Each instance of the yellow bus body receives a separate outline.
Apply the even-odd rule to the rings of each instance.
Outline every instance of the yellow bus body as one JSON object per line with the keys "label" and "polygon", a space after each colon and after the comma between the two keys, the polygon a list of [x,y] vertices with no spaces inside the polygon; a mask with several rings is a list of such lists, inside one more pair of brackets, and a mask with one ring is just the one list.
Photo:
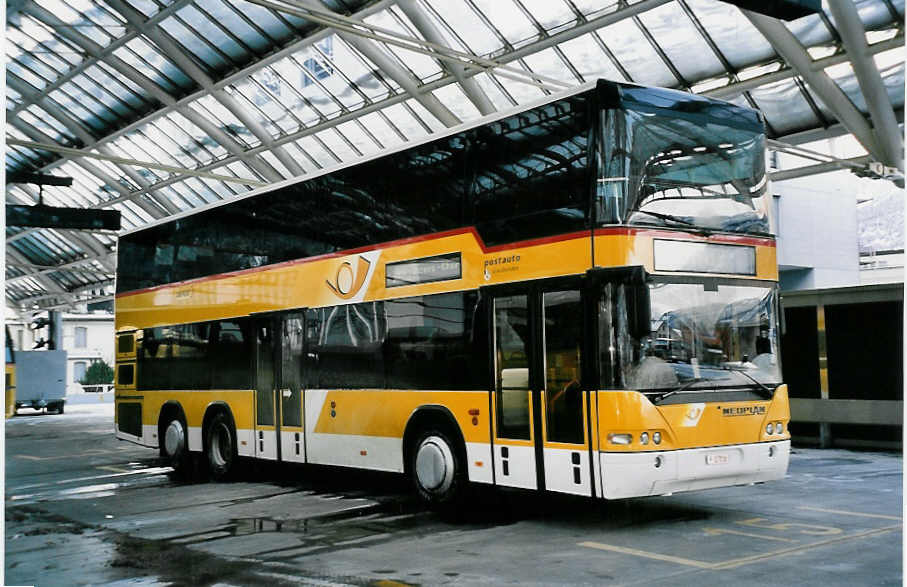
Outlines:
{"label": "yellow bus body", "polygon": [[[132,336],[147,328],[220,319],[295,308],[313,308],[475,289],[485,286],[584,273],[594,267],[642,266],[656,276],[652,242],[663,239],[750,246],[755,250],[756,274],[744,277],[774,283],[778,277],[775,245],[773,239],[722,235],[703,236],[663,229],[621,227],[582,232],[499,247],[486,247],[473,228],[222,275],[117,295],[116,329],[119,336]],[[778,478],[787,469],[789,406],[786,386],[779,387],[769,401],[656,405],[639,392],[623,390],[592,390],[583,398],[590,425],[582,446],[584,466],[590,454],[595,474],[593,495],[618,498]],[[403,438],[410,417],[423,406],[441,406],[453,416],[466,443],[468,478],[474,482],[496,483],[494,446],[532,447],[534,442],[495,438],[494,395],[487,390],[443,391],[443,381],[438,381],[439,390],[336,389],[304,391],[302,426],[285,430],[284,454],[294,454],[292,434],[303,434],[305,445],[298,461],[404,472]],[[255,426],[255,390],[137,391],[133,380],[125,385],[119,381],[119,367],[131,365],[134,373],[136,357],[134,344],[132,352],[117,353],[117,418],[140,413],[141,434],[117,433],[119,437],[150,447],[159,447],[159,418],[165,402],[178,402],[185,414],[190,451],[202,451],[202,429],[207,409],[218,401],[227,405],[234,416],[239,456],[256,456],[256,432],[275,428]],[[717,448],[747,446],[760,455],[770,447],[781,452],[785,461],[770,470],[757,463],[748,474],[733,473],[701,482],[685,478],[677,469],[685,455],[699,463]],[[462,278],[386,289],[385,268],[389,263],[460,252]],[[653,475],[641,481],[641,486],[610,488],[606,480],[622,473],[621,454],[648,462],[655,452],[670,466],[672,455],[681,460],[673,468],[656,464]],[[608,435],[627,432],[637,438],[641,432],[660,432],[661,444],[614,445]],[[778,422],[784,428],[781,434],[767,435],[766,425]],[[670,469],[675,477],[662,483],[657,476]],[[733,465],[735,454],[715,454],[712,460],[729,459]],[[558,448],[558,444],[545,442],[545,448]]]}

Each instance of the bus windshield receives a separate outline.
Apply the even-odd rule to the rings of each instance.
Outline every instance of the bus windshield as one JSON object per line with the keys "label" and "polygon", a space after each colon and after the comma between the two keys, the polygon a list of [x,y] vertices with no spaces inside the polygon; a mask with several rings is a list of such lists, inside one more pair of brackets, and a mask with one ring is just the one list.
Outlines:
{"label": "bus windshield", "polygon": [[724,119],[701,114],[678,116],[674,113],[649,110],[614,109],[605,113],[602,176],[598,181],[606,222],[653,226],[692,227],[715,231],[766,234],[771,232],[768,210],[769,203],[765,165],[765,134],[748,125],[730,123]]}
{"label": "bus windshield", "polygon": [[740,387],[769,390],[781,383],[777,322],[777,287],[745,284],[694,282],[672,282],[649,283],[650,323],[649,332],[632,334],[625,318],[628,306],[626,286],[608,286],[603,297],[604,310],[616,318],[611,332],[601,334],[612,338],[611,344],[602,346],[611,349],[614,356],[603,358],[616,367],[617,382],[627,389],[657,393]]}

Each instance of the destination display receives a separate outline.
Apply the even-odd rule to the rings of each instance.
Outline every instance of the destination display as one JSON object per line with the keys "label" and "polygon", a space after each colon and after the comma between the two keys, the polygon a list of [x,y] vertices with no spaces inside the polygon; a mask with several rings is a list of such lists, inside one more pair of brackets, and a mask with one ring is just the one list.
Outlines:
{"label": "destination display", "polygon": [[750,246],[732,245],[656,239],[654,243],[654,263],[656,271],[674,271],[706,273],[756,275],[755,247]]}
{"label": "destination display", "polygon": [[394,263],[386,264],[386,288],[457,279],[462,277],[461,258],[461,253],[453,253]]}

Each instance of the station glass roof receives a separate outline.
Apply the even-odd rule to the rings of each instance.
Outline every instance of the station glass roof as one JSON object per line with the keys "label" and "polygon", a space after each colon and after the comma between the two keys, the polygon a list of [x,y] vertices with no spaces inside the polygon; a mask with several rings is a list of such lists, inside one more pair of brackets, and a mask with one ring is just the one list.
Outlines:
{"label": "station glass roof", "polygon": [[[73,187],[44,187],[43,202],[58,206],[120,209],[125,230],[239,194],[253,188],[357,159],[600,77],[703,93],[763,110],[771,138],[786,140],[805,132],[837,127],[840,113],[783,57],[777,37],[768,38],[739,8],[716,0],[379,0],[368,2],[350,0],[20,0],[7,4],[7,173],[40,172],[73,177]],[[112,296],[116,233],[24,228],[6,226],[6,304],[19,309],[62,307]],[[904,103],[904,0],[855,0],[860,28],[868,44],[868,58],[854,64],[831,9],[784,24],[818,71],[824,71],[865,119],[871,115],[855,69],[867,65],[879,72],[887,99],[901,122]],[[7,184],[7,203],[34,204],[39,196],[35,185]],[[180,170],[215,174],[218,178],[190,176]],[[63,153],[40,146],[78,149]]]}

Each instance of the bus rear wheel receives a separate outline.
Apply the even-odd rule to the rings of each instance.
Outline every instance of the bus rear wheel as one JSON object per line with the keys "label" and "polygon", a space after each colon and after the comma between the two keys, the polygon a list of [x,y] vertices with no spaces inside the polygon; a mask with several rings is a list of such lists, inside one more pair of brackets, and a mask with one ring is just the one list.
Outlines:
{"label": "bus rear wheel", "polygon": [[464,466],[456,447],[447,434],[437,429],[430,429],[419,434],[411,452],[410,470],[415,489],[422,500],[433,506],[448,506],[457,502],[462,492],[464,484]]}
{"label": "bus rear wheel", "polygon": [[188,429],[181,415],[176,415],[170,419],[164,428],[162,436],[162,451],[164,456],[178,477],[183,477],[189,474],[191,467],[191,455],[188,448]]}
{"label": "bus rear wheel", "polygon": [[213,417],[206,430],[206,436],[205,449],[208,462],[209,473],[214,480],[225,480],[235,471],[237,458],[236,435],[232,419],[223,412],[219,412]]}

